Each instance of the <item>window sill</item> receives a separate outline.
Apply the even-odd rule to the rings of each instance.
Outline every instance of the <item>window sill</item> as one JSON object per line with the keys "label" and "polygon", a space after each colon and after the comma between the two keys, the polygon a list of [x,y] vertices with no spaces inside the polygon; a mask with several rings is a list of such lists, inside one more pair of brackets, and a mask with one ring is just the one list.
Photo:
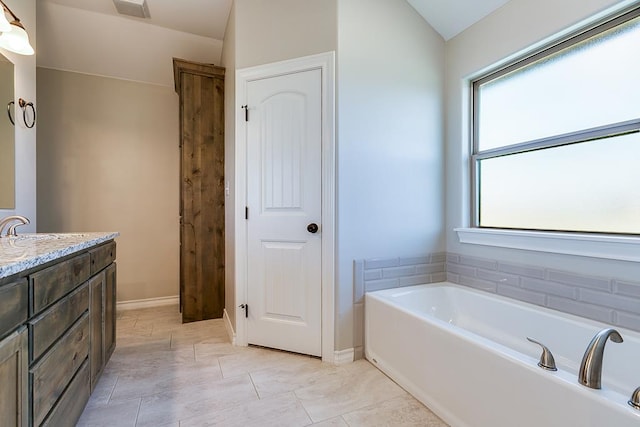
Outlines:
{"label": "window sill", "polygon": [[574,255],[636,262],[640,261],[640,238],[636,237],[605,235],[574,234],[570,233],[525,231],[517,230],[483,229],[477,228],[455,228],[460,243],[481,245],[553,253]]}

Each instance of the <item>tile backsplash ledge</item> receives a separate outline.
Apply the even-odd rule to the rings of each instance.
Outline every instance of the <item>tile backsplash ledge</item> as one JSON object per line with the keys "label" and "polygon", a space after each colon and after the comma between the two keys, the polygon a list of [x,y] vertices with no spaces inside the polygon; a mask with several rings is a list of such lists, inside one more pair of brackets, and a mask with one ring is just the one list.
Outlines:
{"label": "tile backsplash ledge", "polygon": [[625,328],[640,331],[640,282],[623,281],[613,277],[593,276],[572,272],[461,255],[448,252],[446,259],[447,280],[456,283],[567,313]]}
{"label": "tile backsplash ledge", "polygon": [[354,261],[353,301],[354,305],[354,346],[356,359],[364,357],[364,293],[373,291],[414,285],[447,281],[571,314],[640,332],[640,282],[630,282],[611,277],[601,277],[485,258],[467,256],[454,253],[437,252],[423,257],[378,258]]}

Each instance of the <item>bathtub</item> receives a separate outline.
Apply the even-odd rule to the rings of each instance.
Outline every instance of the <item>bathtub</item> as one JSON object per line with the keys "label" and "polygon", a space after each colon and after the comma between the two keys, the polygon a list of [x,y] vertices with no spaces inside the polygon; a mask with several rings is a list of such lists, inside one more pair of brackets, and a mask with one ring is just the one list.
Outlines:
{"label": "bathtub", "polygon": [[[626,404],[636,387],[640,386],[640,334],[621,328],[616,328],[624,338],[623,344],[608,342],[605,348],[601,390],[590,389],[578,383],[577,374],[583,354],[593,336],[608,325],[449,283],[437,283],[367,293],[365,297],[365,352],[366,358],[453,427],[640,427],[640,412]],[[527,341],[526,336],[542,342],[553,352],[558,369],[555,373],[537,367],[541,347]]]}

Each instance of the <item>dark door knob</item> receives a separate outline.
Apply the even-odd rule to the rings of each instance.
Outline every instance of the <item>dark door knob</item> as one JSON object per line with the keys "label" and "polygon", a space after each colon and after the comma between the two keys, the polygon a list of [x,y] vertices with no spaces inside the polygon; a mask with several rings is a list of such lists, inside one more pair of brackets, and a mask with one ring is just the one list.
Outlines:
{"label": "dark door knob", "polygon": [[312,223],[307,226],[307,231],[315,234],[319,229],[318,225],[314,223]]}

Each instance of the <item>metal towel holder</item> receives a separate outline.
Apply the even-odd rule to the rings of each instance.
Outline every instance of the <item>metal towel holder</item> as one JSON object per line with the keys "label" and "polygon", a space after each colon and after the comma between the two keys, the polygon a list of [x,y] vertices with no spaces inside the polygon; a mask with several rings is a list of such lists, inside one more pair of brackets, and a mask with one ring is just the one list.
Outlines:
{"label": "metal towel holder", "polygon": [[[18,103],[19,107],[23,110],[23,122],[27,128],[34,128],[36,121],[36,112],[34,104],[30,102],[25,101],[23,98],[19,98]],[[15,121],[11,114],[11,106],[16,104],[12,99],[7,105],[7,112],[10,122],[15,126]],[[27,109],[31,109],[33,116],[30,121],[27,117]]]}

